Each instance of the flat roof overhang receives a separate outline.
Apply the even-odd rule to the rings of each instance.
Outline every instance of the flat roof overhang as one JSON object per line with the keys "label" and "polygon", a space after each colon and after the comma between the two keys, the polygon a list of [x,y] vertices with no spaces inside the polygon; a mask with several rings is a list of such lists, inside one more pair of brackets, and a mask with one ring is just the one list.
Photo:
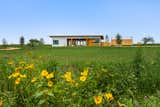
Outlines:
{"label": "flat roof overhang", "polygon": [[79,39],[84,38],[97,38],[104,39],[103,35],[51,35],[53,36],[48,36],[52,38],[55,37],[65,37],[69,39],[71,38],[75,38]]}

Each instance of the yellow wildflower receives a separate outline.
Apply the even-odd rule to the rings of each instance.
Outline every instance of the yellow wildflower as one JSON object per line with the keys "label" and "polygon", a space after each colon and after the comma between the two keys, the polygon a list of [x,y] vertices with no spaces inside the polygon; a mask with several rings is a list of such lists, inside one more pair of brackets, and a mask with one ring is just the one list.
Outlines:
{"label": "yellow wildflower", "polygon": [[0,99],[0,107],[2,107],[3,103],[3,100]]}
{"label": "yellow wildflower", "polygon": [[13,61],[9,61],[8,64],[11,65],[15,63]]}
{"label": "yellow wildflower", "polygon": [[79,83],[75,83],[75,86],[79,86]]}
{"label": "yellow wildflower", "polygon": [[26,78],[28,76],[25,74],[22,75],[21,73],[20,77],[22,78]]}
{"label": "yellow wildflower", "polygon": [[12,77],[12,75],[9,75],[8,78],[11,79]]}
{"label": "yellow wildflower", "polygon": [[22,78],[18,78],[15,80],[15,84],[18,85],[20,83],[21,79]]}
{"label": "yellow wildflower", "polygon": [[19,76],[21,74],[19,73],[14,73],[8,76],[9,80],[11,78],[15,78]]}
{"label": "yellow wildflower", "polygon": [[45,77],[48,79],[50,79],[54,77],[54,73],[53,72],[49,74]]}
{"label": "yellow wildflower", "polygon": [[74,85],[76,83],[75,80],[70,80],[72,81],[68,81]]}
{"label": "yellow wildflower", "polygon": [[10,76],[14,78],[15,78],[19,76],[21,74],[18,72],[14,73]]}
{"label": "yellow wildflower", "polygon": [[88,68],[86,68],[82,71],[84,72],[81,72],[82,77],[83,76],[87,76],[88,74]]}
{"label": "yellow wildflower", "polygon": [[48,75],[48,71],[46,70],[42,70],[41,75],[41,77],[44,77]]}
{"label": "yellow wildflower", "polygon": [[20,61],[19,64],[21,65],[22,63],[22,65],[26,63],[24,61]]}
{"label": "yellow wildflower", "polygon": [[53,82],[52,81],[48,81],[48,86],[51,87],[53,86]]}
{"label": "yellow wildflower", "polygon": [[33,77],[31,81],[31,83],[33,83],[37,80],[36,77]]}
{"label": "yellow wildflower", "polygon": [[80,79],[80,81],[84,81],[82,82],[86,81],[86,78],[88,77],[84,76],[81,76]]}
{"label": "yellow wildflower", "polygon": [[67,80],[65,81],[71,82],[72,80],[71,76],[71,72],[66,72],[63,77]]}
{"label": "yellow wildflower", "polygon": [[34,64],[31,64],[27,66],[26,69],[29,70],[33,70],[34,68]]}
{"label": "yellow wildflower", "polygon": [[24,68],[25,67],[25,63],[26,62],[22,61],[18,63],[20,64],[19,65]]}
{"label": "yellow wildflower", "polygon": [[113,101],[114,99],[113,95],[111,93],[107,93],[106,95],[105,93],[105,97],[106,97],[108,101]]}
{"label": "yellow wildflower", "polygon": [[20,72],[20,68],[18,66],[16,69],[15,67],[15,72],[18,72],[16,73]]}
{"label": "yellow wildflower", "polygon": [[96,104],[98,104],[102,103],[102,96],[96,96],[98,97],[94,97],[94,100]]}

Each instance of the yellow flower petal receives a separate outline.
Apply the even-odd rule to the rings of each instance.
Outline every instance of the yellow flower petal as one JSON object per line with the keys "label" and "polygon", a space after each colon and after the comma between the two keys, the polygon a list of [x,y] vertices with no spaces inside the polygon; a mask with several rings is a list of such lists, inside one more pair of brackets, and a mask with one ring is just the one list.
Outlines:
{"label": "yellow flower petal", "polygon": [[48,79],[50,79],[54,77],[54,73],[53,72],[49,74],[45,77]]}
{"label": "yellow flower petal", "polygon": [[84,76],[81,76],[80,79],[80,81],[84,81],[82,82],[86,81],[86,78],[88,77]]}
{"label": "yellow flower petal", "polygon": [[53,82],[52,81],[48,81],[48,86],[51,87],[53,86]]}
{"label": "yellow flower petal", "polygon": [[4,106],[3,105],[3,100],[0,99],[0,107]]}
{"label": "yellow flower petal", "polygon": [[97,105],[98,104],[102,103],[102,96],[96,96],[98,97],[94,97],[94,101]]}
{"label": "yellow flower petal", "polygon": [[31,81],[31,83],[33,83],[37,80],[36,77],[33,77]]}
{"label": "yellow flower petal", "polygon": [[41,77],[44,77],[48,75],[48,71],[46,70],[42,70],[41,75]]}
{"label": "yellow flower petal", "polygon": [[15,84],[18,85],[20,83],[21,79],[22,78],[18,78],[15,80]]}
{"label": "yellow flower petal", "polygon": [[113,101],[114,99],[113,95],[111,93],[107,93],[106,95],[105,93],[105,97],[106,97],[108,101]]}

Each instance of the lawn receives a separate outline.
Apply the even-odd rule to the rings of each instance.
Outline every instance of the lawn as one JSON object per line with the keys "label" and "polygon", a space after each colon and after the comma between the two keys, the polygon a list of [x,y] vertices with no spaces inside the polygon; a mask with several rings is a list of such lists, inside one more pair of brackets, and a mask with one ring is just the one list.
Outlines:
{"label": "lawn", "polygon": [[0,106],[9,107],[20,107],[24,106],[29,107],[50,107],[48,106],[57,107],[156,107],[160,106],[160,83],[160,71],[159,73],[160,65],[159,66],[160,60],[159,56],[160,54],[160,49],[157,47],[67,47],[53,48],[50,46],[33,47],[23,46],[20,50],[4,51],[0,51]]}

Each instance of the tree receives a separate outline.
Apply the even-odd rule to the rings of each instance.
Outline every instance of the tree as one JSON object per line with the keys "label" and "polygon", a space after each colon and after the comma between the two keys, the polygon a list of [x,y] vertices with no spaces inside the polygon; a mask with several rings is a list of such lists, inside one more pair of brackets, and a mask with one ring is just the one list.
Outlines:
{"label": "tree", "polygon": [[105,37],[105,41],[108,42],[109,42],[109,38],[107,34]]}
{"label": "tree", "polygon": [[40,45],[40,41],[36,39],[30,39],[29,41],[29,45],[32,47],[39,46]]}
{"label": "tree", "polygon": [[154,41],[153,37],[144,37],[142,40],[144,44],[148,44],[146,43],[151,42],[153,45]]}
{"label": "tree", "polygon": [[5,38],[3,38],[2,41],[2,45],[5,47],[7,47],[7,42]]}
{"label": "tree", "polygon": [[44,39],[42,38],[40,38],[40,44],[43,45],[44,45]]}
{"label": "tree", "polygon": [[154,38],[152,37],[150,37],[150,41],[153,45],[154,42]]}
{"label": "tree", "polygon": [[25,41],[23,36],[21,36],[20,39],[20,45],[23,46]]}
{"label": "tree", "polygon": [[116,42],[119,46],[120,44],[121,46],[122,38],[120,34],[117,34],[116,37]]}

